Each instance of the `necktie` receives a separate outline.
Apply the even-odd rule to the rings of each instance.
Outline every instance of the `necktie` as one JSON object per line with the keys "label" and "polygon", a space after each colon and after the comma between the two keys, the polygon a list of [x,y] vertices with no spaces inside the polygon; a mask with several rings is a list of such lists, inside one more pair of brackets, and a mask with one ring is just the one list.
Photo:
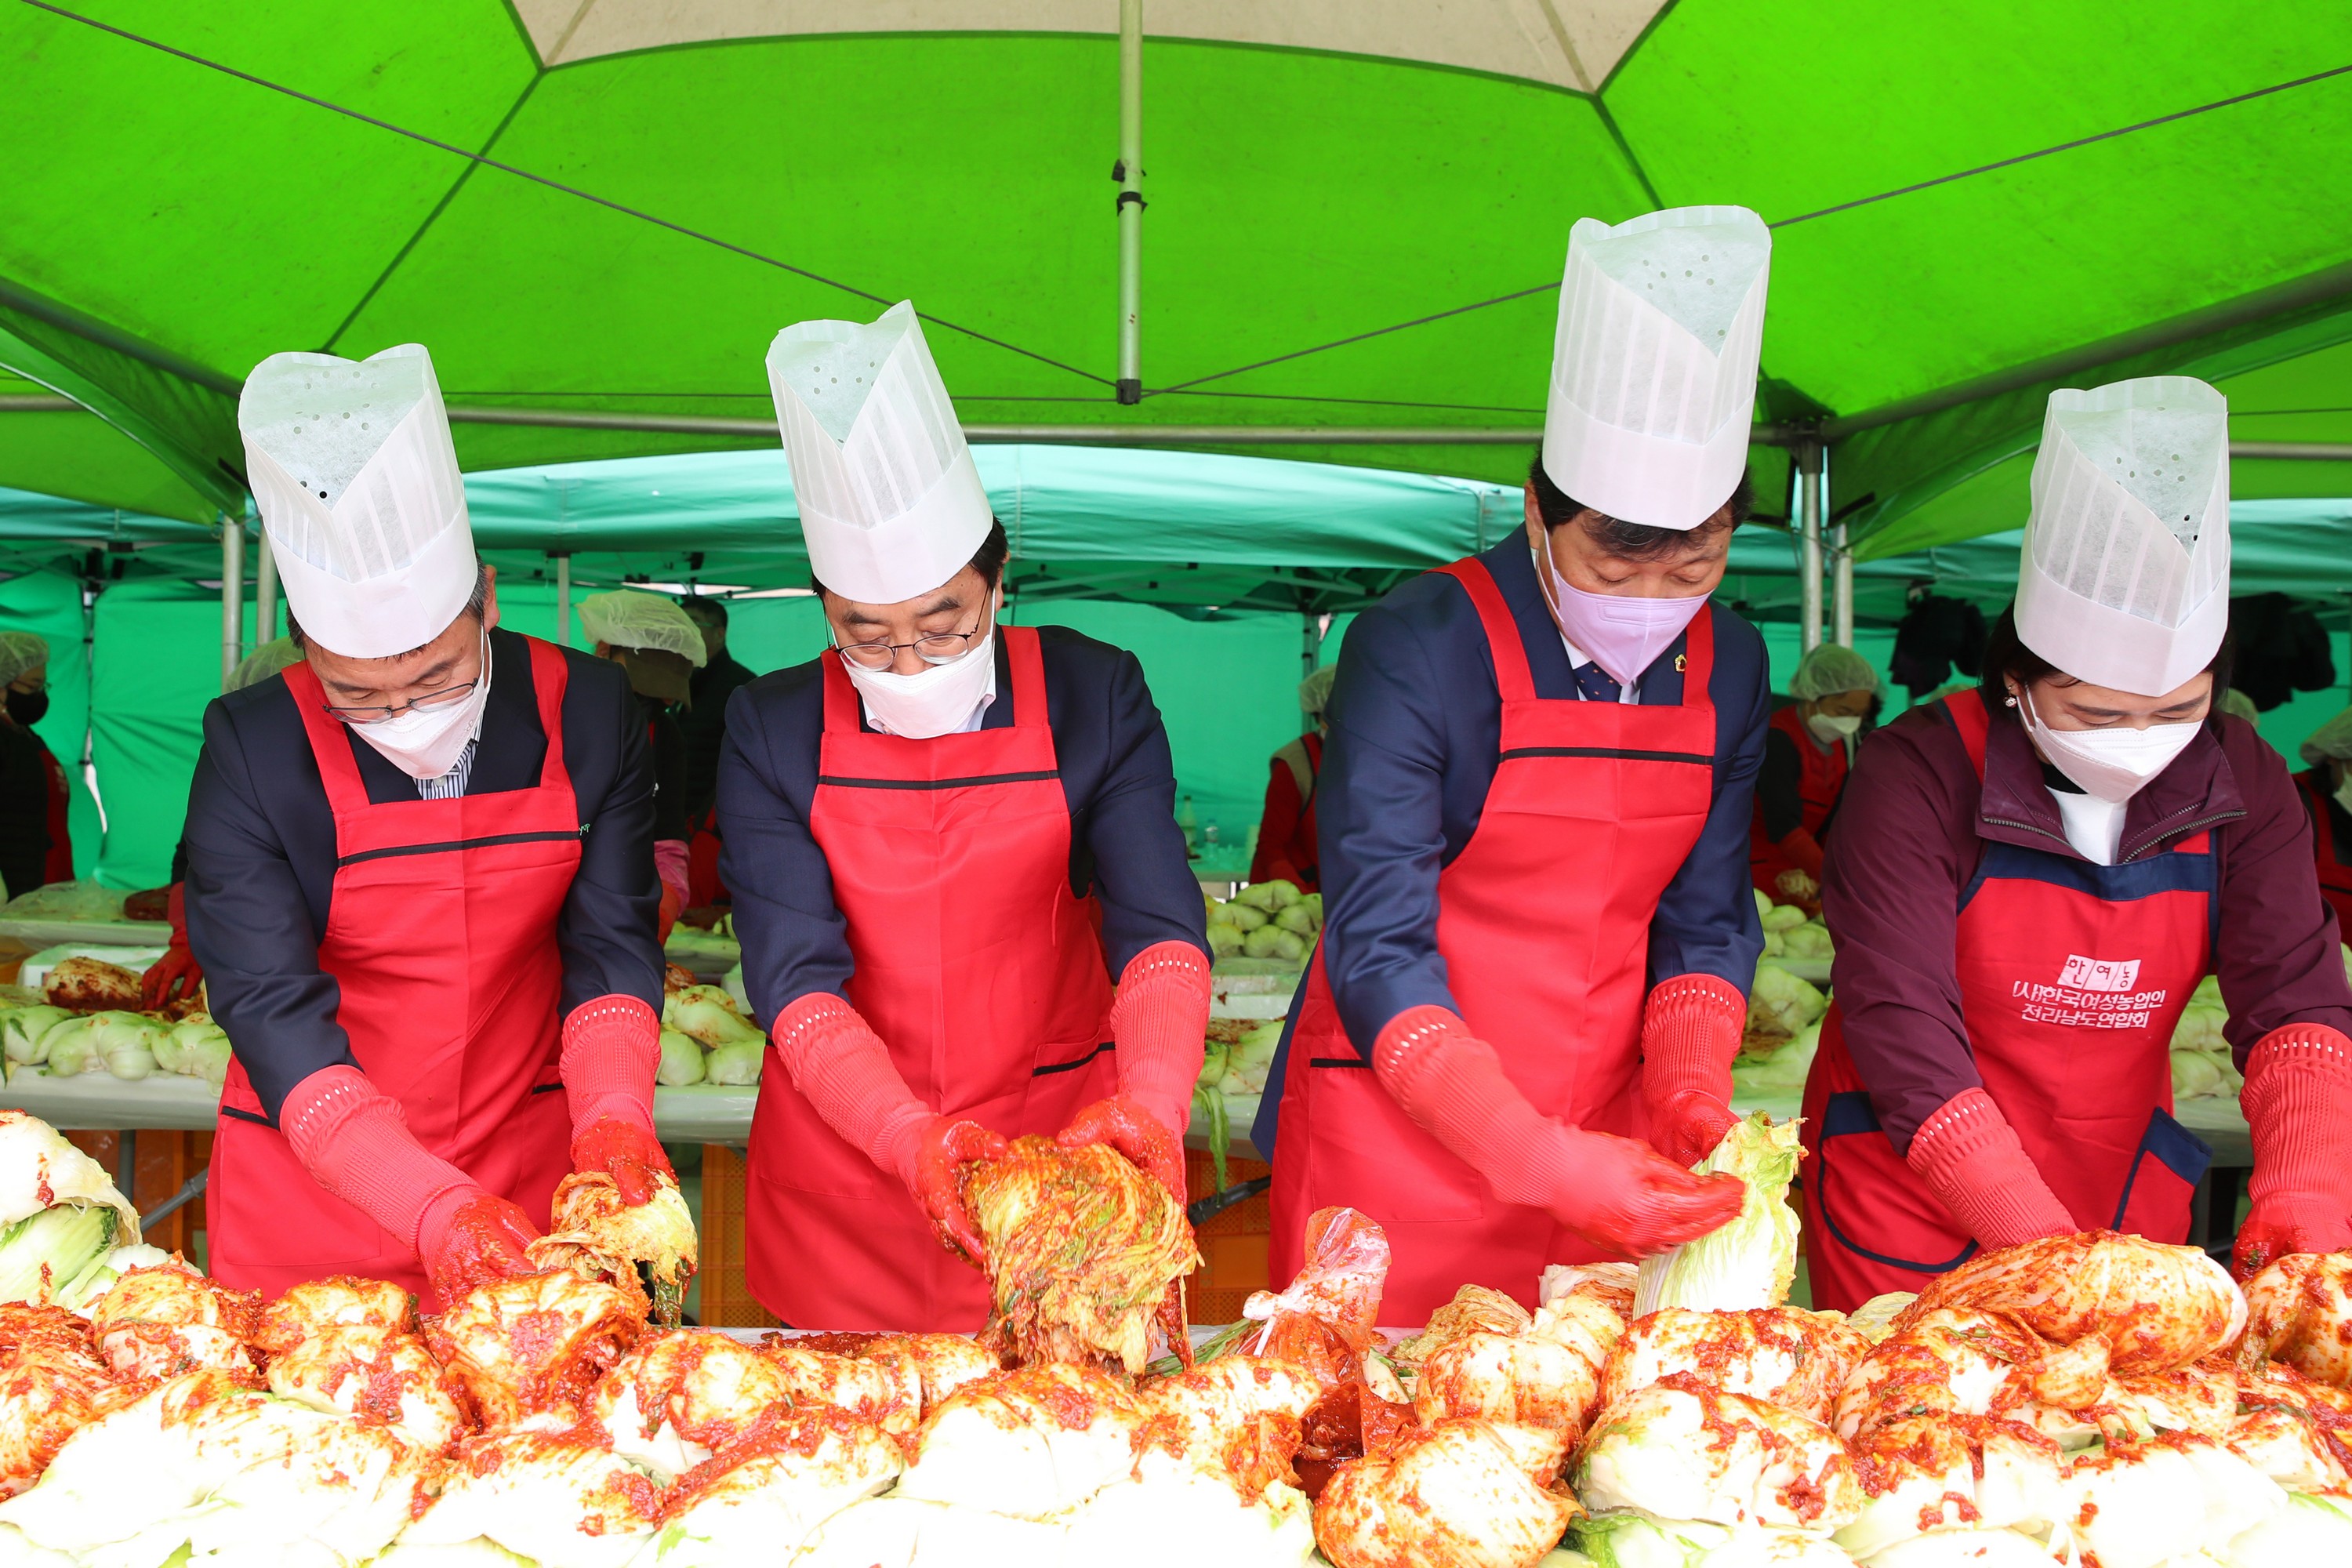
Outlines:
{"label": "necktie", "polygon": [[1587,700],[1609,703],[1620,702],[1622,690],[1619,683],[1592,661],[1574,668],[1571,674],[1580,696]]}

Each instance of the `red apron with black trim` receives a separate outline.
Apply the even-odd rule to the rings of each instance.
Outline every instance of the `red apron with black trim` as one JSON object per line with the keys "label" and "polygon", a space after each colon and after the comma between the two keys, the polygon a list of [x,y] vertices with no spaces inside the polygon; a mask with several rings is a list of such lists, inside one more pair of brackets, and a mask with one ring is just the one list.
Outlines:
{"label": "red apron with black trim", "polygon": [[[325,713],[325,694],[307,662],[285,670],[335,818],[337,864],[318,962],[341,992],[336,1017],[371,1084],[400,1103],[409,1130],[423,1146],[546,1226],[554,1185],[569,1172],[569,1113],[558,1072],[562,969],[554,927],[580,863],[584,831],[563,756],[562,705],[568,677],[561,649],[529,637],[530,672],[547,746],[538,784],[530,788],[432,800],[370,801],[345,725]],[[207,1197],[211,1272],[230,1285],[274,1295],[302,1280],[348,1273],[395,1280],[437,1310],[409,1237],[395,1237],[314,1182],[265,1116],[241,1064],[233,1060],[223,1091]]]}
{"label": "red apron with black trim", "polygon": [[[809,830],[824,854],[855,965],[845,995],[881,1038],[912,1094],[935,1110],[1012,1136],[1056,1133],[1086,1105],[1116,1091],[1108,1024],[1113,993],[1091,900],[1071,887],[1072,824],[1049,723],[1039,641],[1034,628],[1003,626],[1014,717],[1009,727],[916,740],[863,731],[858,696],[836,658],[823,658],[824,724]],[[947,1248],[900,1180],[839,1136],[797,1090],[771,1045],[751,1133],[746,1218],[747,1284],[786,1324],[835,1330],[976,1331],[984,1321],[989,1300],[982,1274]]]}
{"label": "red apron with black trim", "polygon": [[[1501,698],[1500,758],[1475,832],[1439,879],[1436,940],[1450,989],[1470,1030],[1496,1048],[1505,1073],[1540,1111],[1589,1130],[1646,1138],[1639,1047],[1650,928],[1659,898],[1701,835],[1713,798],[1716,717],[1708,690],[1713,650],[1711,607],[1692,620],[1683,658],[1684,701],[1676,707],[1537,698],[1517,624],[1485,564],[1473,558],[1443,567],[1467,589],[1487,638]],[[1530,1306],[1546,1264],[1597,1260],[1603,1256],[1541,1209],[1501,1204],[1482,1176],[1413,1122],[1381,1084],[1342,1026],[1318,952],[1287,1045],[1273,1166],[1271,1275],[1283,1283],[1298,1268],[1307,1217],[1326,1205],[1354,1206],[1387,1229],[1393,1258],[1383,1296],[1383,1321],[1420,1323],[1466,1282],[1497,1288]]]}
{"label": "red apron with black trim", "polygon": [[[1801,716],[1801,708],[1792,705],[1774,711],[1768,726],[1791,738],[1800,763],[1801,826],[1819,841],[1835,809],[1851,768],[1848,747],[1841,742],[1823,747],[1811,734]],[[1766,837],[1761,803],[1756,806],[1751,830],[1751,877],[1754,887],[1770,896],[1780,896],[1775,881],[1781,873],[1798,868],[1775,842]]]}
{"label": "red apron with black trim", "polygon": [[2337,858],[2330,808],[2332,793],[2327,768],[2322,766],[2294,775],[2312,819],[2318,884],[2323,897],[2336,915],[2340,941],[2352,928],[2352,868]]}
{"label": "red apron with black trim", "polygon": [[70,793],[67,776],[58,759],[44,744],[40,747],[47,785],[46,818],[49,839],[43,872],[45,883],[68,882],[75,879],[69,826]]}
{"label": "red apron with black trim", "polygon": [[[1983,1083],[2042,1175],[2081,1228],[2126,1230],[2171,1244],[2187,1239],[2193,1190],[2210,1161],[2210,1149],[2173,1118],[2168,1042],[2189,995],[2207,972],[2218,913],[2218,868],[2209,833],[2197,832],[2160,852],[2109,867],[2002,841],[1986,841],[1976,872],[1960,895],[1954,965],[1972,1058]],[[1878,1293],[1917,1289],[1979,1250],[1881,1131],[1868,1090],[1845,1047],[1841,1013],[1832,1005],[1804,1095],[1808,1264],[1814,1306],[1848,1311]],[[1981,781],[1988,720],[1980,694],[1968,690],[1944,700]]]}

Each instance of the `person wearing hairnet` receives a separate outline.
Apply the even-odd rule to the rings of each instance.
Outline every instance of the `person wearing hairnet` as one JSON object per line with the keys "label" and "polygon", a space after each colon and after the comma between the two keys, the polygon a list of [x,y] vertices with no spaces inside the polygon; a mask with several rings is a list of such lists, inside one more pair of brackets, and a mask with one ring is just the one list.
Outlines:
{"label": "person wearing hairnet", "polygon": [[1747,208],[1695,207],[1574,226],[1569,241],[1542,447],[1528,474],[1523,526],[1487,550],[1403,584],[1355,621],[1340,652],[1317,809],[1326,925],[1254,1133],[1273,1152],[1272,1276],[1292,1277],[1310,1214],[1330,1205],[1351,1206],[1384,1226],[1394,1252],[1382,1310],[1392,1321],[1423,1321],[1466,1282],[1505,1291],[1529,1306],[1546,1265],[1646,1257],[1712,1231],[1740,1211],[1740,1182],[1691,1172],[1734,1125],[1730,1075],[1763,937],[1748,879],[1748,837],[1770,698],[1761,636],[1712,596],[1753,496],[1745,469],[1772,241]]}
{"label": "person wearing hairnet", "polygon": [[2339,941],[2352,940],[2352,707],[2330,719],[2301,743],[2299,753],[2308,770],[2294,776],[2312,825],[2315,865],[2320,891],[2336,916]]}
{"label": "person wearing hairnet", "polygon": [[[187,931],[185,903],[187,852],[184,833],[174,849],[166,908],[171,932],[164,953],[142,975],[142,1005],[152,1012],[196,996],[203,983],[203,970],[191,950]],[[280,637],[260,646],[238,662],[224,685],[224,694],[240,691],[303,659],[303,650],[292,637]]]}
{"label": "person wearing hairnet", "polygon": [[1804,656],[1790,681],[1790,695],[1797,700],[1772,714],[1755,791],[1755,811],[1749,854],[1753,886],[1780,901],[1811,905],[1817,902],[1824,838],[1838,805],[1862,728],[1879,689],[1879,676],[1867,660],[1850,647],[1826,642]]}
{"label": "person wearing hairnet", "polygon": [[1286,879],[1307,893],[1319,890],[1314,796],[1323,752],[1325,708],[1337,674],[1337,666],[1323,666],[1301,680],[1297,689],[1300,710],[1310,728],[1275,752],[1256,844],[1248,875],[1252,883]]}
{"label": "person wearing hairnet", "polygon": [[485,1280],[527,1271],[557,1183],[574,1171],[609,1176],[625,1206],[649,1202],[668,1168],[651,1121],[663,982],[651,835],[656,801],[643,722],[623,668],[500,627],[494,574],[476,554],[457,456],[429,355],[412,343],[356,362],[307,352],[271,355],[245,380],[237,413],[249,476],[303,659],[209,705],[185,824],[188,941],[234,1054],[219,1110],[207,1199],[211,1272],[230,1285],[276,1294],[300,1281],[346,1273],[395,1280],[435,1311]]}
{"label": "person wearing hairnet", "polygon": [[755,679],[730,701],[719,774],[718,819],[746,988],[772,1038],[751,1135],[745,1225],[748,1285],[785,1322],[840,1329],[975,1330],[988,1315],[984,1247],[961,1193],[960,1169],[1026,1133],[1111,1146],[1183,1198],[1181,1141],[1208,1025],[1209,966],[1202,899],[1174,817],[1174,776],[1165,730],[1135,657],[1064,628],[1004,625],[1002,581],[1008,548],[911,304],[900,302],[872,323],[809,321],[780,331],[766,360],[805,542],[832,646],[815,660]]}
{"label": "person wearing hairnet", "polygon": [[2214,711],[2229,675],[2228,426],[2222,395],[2190,377],[2154,377],[2052,393],[2034,466],[2016,601],[1993,628],[1979,689],[1919,706],[1877,731],[1857,759],[1826,854],[1822,905],[1835,944],[1833,998],[1804,1095],[1805,1219],[1814,1306],[1848,1310],[1885,1291],[1915,1290],[1977,1252],[2078,1231],[2111,1228],[2180,1244],[2210,1151],[2171,1115],[2170,1037],[2200,978],[2217,975],[2252,1142],[2252,1207],[2235,1243],[2239,1268],[2252,1271],[2280,1254],[2352,1247],[2352,993],[2314,872],[2308,820],[2282,760],[2243,721]]}
{"label": "person wearing hairnet", "polygon": [[708,658],[701,632],[682,608],[667,597],[625,589],[588,596],[578,605],[583,633],[593,642],[596,656],[620,663],[626,671],[645,724],[655,773],[654,855],[664,889],[657,925],[658,938],[666,942],[676,919],[688,903],[688,820],[686,806],[687,745],[674,710],[688,700],[691,677]]}
{"label": "person wearing hairnet", "polygon": [[5,708],[0,708],[0,881],[5,881],[5,896],[13,899],[49,882],[70,881],[74,877],[68,826],[69,791],[62,766],[33,728],[47,711],[47,669],[49,654],[47,642],[37,633],[12,631],[0,634],[0,676],[5,676]]}

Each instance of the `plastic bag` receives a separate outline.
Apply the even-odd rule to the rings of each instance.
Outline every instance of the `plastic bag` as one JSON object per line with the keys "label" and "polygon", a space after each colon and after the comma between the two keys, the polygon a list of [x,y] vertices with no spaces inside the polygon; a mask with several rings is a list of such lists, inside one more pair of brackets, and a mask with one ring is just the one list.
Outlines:
{"label": "plastic bag", "polygon": [[0,918],[64,921],[116,921],[122,918],[123,895],[91,879],[47,884],[9,900],[0,910]]}
{"label": "plastic bag", "polygon": [[1297,1276],[1283,1292],[1255,1292],[1244,1306],[1244,1321],[1221,1332],[1201,1349],[1202,1363],[1229,1354],[1286,1360],[1328,1387],[1363,1378],[1363,1358],[1378,1342],[1377,1319],[1391,1253],[1384,1231],[1376,1222],[1349,1207],[1326,1207],[1309,1215],[1305,1233],[1306,1259]]}

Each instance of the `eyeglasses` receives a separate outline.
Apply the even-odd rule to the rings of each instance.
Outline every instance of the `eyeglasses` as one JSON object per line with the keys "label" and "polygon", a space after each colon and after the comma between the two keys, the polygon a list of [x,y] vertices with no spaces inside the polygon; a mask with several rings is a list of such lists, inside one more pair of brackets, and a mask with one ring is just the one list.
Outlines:
{"label": "eyeglasses", "polygon": [[845,661],[870,670],[886,670],[895,663],[896,653],[909,647],[926,663],[936,666],[952,662],[969,651],[972,639],[985,635],[988,627],[977,627],[971,631],[928,634],[907,644],[893,644],[883,640],[836,645],[836,650]]}
{"label": "eyeglasses", "polygon": [[367,724],[387,721],[412,710],[433,711],[463,701],[478,687],[490,669],[487,626],[482,631],[479,670],[483,673],[469,680],[437,688],[403,703],[393,705],[341,706],[322,703],[322,710],[331,717],[347,724]]}
{"label": "eyeglasses", "polygon": [[348,707],[327,704],[321,707],[328,715],[344,723],[365,724],[385,721],[412,710],[432,711],[462,701],[480,684],[480,679],[473,679],[433,690],[402,704]]}

